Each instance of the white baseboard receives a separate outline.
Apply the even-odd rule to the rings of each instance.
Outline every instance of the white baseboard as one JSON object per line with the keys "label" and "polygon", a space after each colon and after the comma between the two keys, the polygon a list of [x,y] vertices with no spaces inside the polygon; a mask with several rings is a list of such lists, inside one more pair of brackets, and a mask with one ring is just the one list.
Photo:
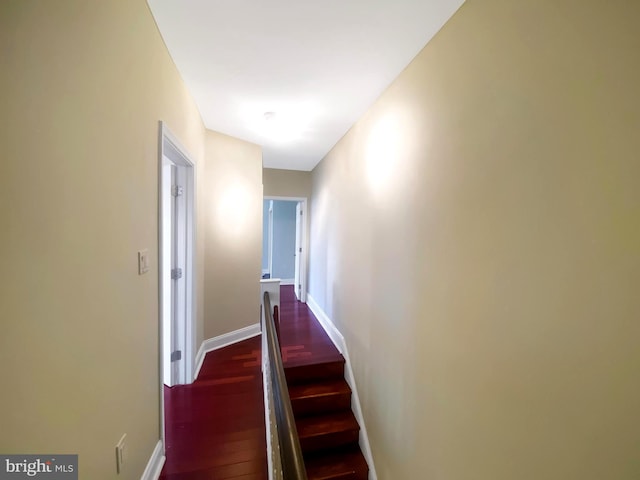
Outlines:
{"label": "white baseboard", "polygon": [[247,327],[212,338],[203,341],[196,355],[195,362],[196,367],[194,373],[194,380],[197,379],[198,375],[203,363],[206,353],[210,352],[253,337],[260,335],[261,331],[260,324],[256,323]]}
{"label": "white baseboard", "polygon": [[158,441],[151,456],[141,477],[141,480],[157,480],[160,476],[163,466],[165,462],[166,458],[163,451],[163,445],[161,440]]}
{"label": "white baseboard", "polygon": [[295,279],[293,278],[289,278],[291,279],[281,279],[280,281],[280,285],[294,285],[295,283]]}
{"label": "white baseboard", "polygon": [[307,304],[316,317],[323,328],[341,354],[344,354],[346,347],[344,338],[332,321],[317,303],[310,293],[307,292]]}
{"label": "white baseboard", "polygon": [[369,480],[377,480],[377,476],[374,464],[359,398],[346,343],[344,338],[333,322],[315,300],[310,293],[307,292],[307,304],[318,320],[320,324],[345,359],[345,379],[349,385],[352,391],[352,409],[357,420],[360,426],[360,435],[359,440],[360,446],[369,466]]}

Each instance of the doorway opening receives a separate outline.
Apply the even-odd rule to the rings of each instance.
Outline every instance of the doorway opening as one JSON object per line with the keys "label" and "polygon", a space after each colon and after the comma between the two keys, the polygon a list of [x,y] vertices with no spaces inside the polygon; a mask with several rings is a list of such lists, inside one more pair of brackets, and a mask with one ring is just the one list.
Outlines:
{"label": "doorway opening", "polygon": [[279,197],[265,196],[263,204],[263,245],[262,278],[281,278],[281,285],[293,285],[297,299],[302,302],[306,302],[307,239],[307,199],[302,197]]}
{"label": "doorway opening", "polygon": [[164,388],[176,385],[191,383],[193,379],[195,334],[194,258],[195,254],[195,165],[190,156],[163,122],[160,122],[159,157],[158,211],[159,239],[158,264],[159,298],[159,343],[161,426],[162,445],[166,442],[164,436],[165,431]]}

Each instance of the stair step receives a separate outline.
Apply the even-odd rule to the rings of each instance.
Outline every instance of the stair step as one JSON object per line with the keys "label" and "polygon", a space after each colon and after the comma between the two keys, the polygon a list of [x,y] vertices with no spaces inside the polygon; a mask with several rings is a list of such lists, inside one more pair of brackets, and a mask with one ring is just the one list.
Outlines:
{"label": "stair step", "polygon": [[327,454],[319,454],[309,457],[305,462],[308,480],[368,480],[368,466],[366,460],[358,448],[339,452],[334,452]]}
{"label": "stair step", "polygon": [[285,366],[285,376],[289,385],[293,385],[299,383],[304,383],[316,380],[324,380],[334,378],[344,378],[344,367],[345,361],[342,357],[338,359],[306,365]]}
{"label": "stair step", "polygon": [[327,414],[300,418],[296,419],[297,430],[301,446],[303,453],[315,452],[324,449],[330,449],[348,445],[357,444],[359,437],[359,426],[352,412],[349,410]]}
{"label": "stair step", "polygon": [[296,416],[305,416],[305,415],[326,413],[350,409],[351,403],[351,390],[347,382],[342,378],[338,379],[331,379],[310,383],[295,384],[289,387],[289,392],[291,400],[293,411]]}

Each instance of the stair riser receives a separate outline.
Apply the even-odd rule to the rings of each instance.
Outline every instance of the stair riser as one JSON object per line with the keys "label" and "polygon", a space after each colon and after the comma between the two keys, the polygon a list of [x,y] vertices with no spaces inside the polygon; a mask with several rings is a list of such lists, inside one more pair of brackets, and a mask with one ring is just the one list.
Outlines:
{"label": "stair riser", "polygon": [[308,475],[308,480],[368,480],[368,471],[364,472],[352,472],[341,474],[328,476],[316,477],[312,475]]}
{"label": "stair riser", "polygon": [[292,407],[295,416],[303,416],[326,413],[334,412],[342,410],[349,410],[351,407],[351,393],[339,393],[341,394],[322,395],[324,396],[296,399],[292,399]]}
{"label": "stair riser", "polygon": [[343,449],[339,449],[333,452],[329,451],[318,452],[305,455],[305,464],[307,468],[307,472],[308,480],[368,480],[368,466],[360,450],[348,452]]}
{"label": "stair riser", "polygon": [[296,383],[309,382],[316,380],[322,380],[334,378],[344,378],[344,362],[332,362],[330,363],[292,367],[286,368],[285,373],[287,383],[291,385]]}
{"label": "stair riser", "polygon": [[334,449],[338,447],[357,444],[359,439],[359,430],[348,430],[344,431],[336,432],[313,436],[313,437],[300,438],[300,442],[303,453],[318,452],[316,451],[327,449]]}

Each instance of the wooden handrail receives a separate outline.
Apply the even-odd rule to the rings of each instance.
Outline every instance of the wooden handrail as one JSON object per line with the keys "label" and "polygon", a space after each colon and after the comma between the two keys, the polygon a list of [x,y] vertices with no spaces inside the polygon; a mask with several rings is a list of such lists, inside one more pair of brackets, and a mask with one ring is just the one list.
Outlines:
{"label": "wooden handrail", "polygon": [[266,342],[268,350],[269,372],[269,378],[272,388],[274,400],[274,408],[276,420],[277,436],[281,460],[283,480],[307,480],[307,476],[288,390],[280,348],[278,335],[274,321],[268,292],[264,292],[263,301],[264,320],[263,333],[266,337]]}

